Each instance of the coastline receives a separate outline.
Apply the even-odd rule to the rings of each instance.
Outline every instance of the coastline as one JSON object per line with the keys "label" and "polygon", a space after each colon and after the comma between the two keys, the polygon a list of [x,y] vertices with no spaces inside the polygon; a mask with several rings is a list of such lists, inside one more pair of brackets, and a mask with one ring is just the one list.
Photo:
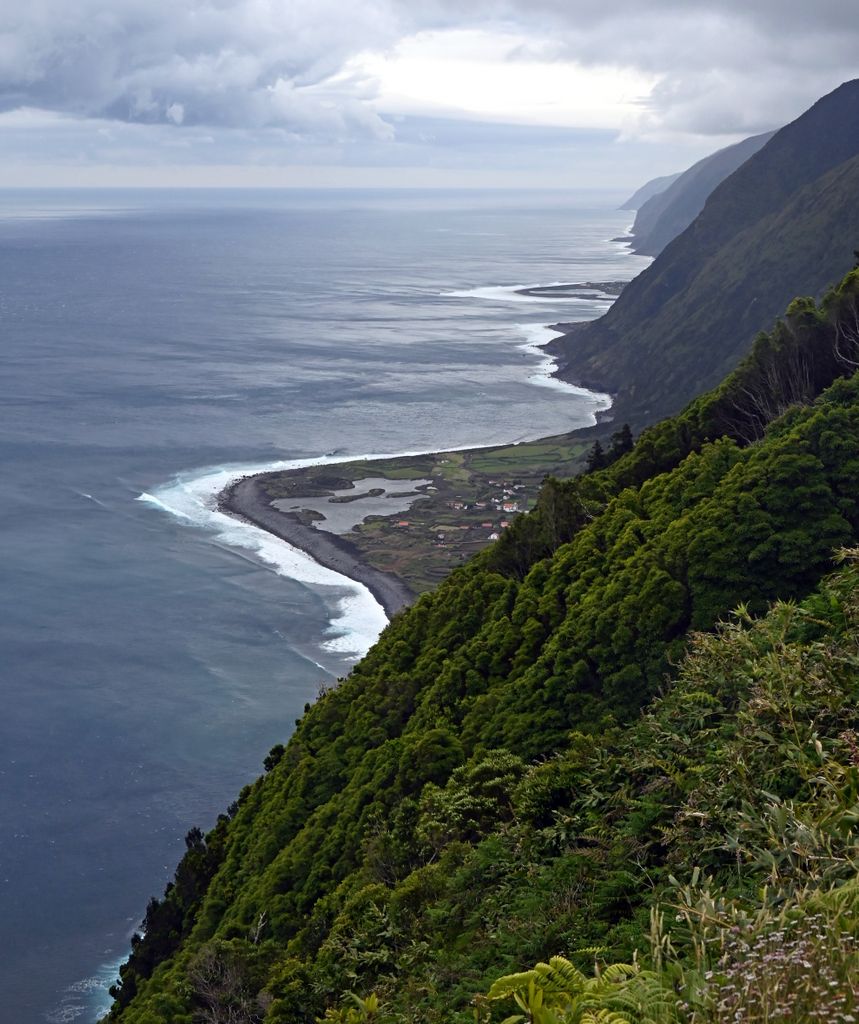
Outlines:
{"label": "coastline", "polygon": [[[436,457],[501,448],[510,449],[556,441],[557,437],[543,437],[521,442],[470,445],[441,450],[338,457],[330,455],[251,466],[214,469],[189,477],[183,473],[151,494],[143,493],[137,498],[189,523],[218,531],[222,542],[253,550],[281,574],[303,582],[324,582],[315,573],[328,573],[355,587],[356,594],[338,604],[338,614],[331,619],[335,629],[346,625],[346,638],[325,641],[326,650],[353,652],[353,658],[362,656],[394,615],[415,601],[425,587],[385,566],[371,564],[362,548],[347,538],[306,525],[297,515],[277,509],[263,487],[266,480],[283,472],[315,466],[329,466],[393,458]],[[518,323],[526,339],[517,347],[540,360],[529,379],[535,385],[560,390],[591,400],[591,423],[573,429],[584,441],[591,430],[611,421],[613,397],[599,388],[567,379],[557,343],[570,324]],[[624,281],[589,282],[505,288],[505,297],[527,302],[555,296],[559,293],[598,290],[610,304],[622,289]],[[238,534],[224,527],[229,523],[251,532]],[[326,585],[336,585],[333,580],[324,579]]]}
{"label": "coastline", "polygon": [[614,405],[618,388],[617,382],[598,382],[570,372],[568,348],[564,343],[575,337],[577,330],[591,325],[594,321],[578,321],[576,322],[559,322],[547,326],[554,335],[544,345],[545,352],[555,365],[550,374],[553,379],[589,392],[605,394],[609,400],[605,408],[597,411],[595,417],[597,426],[614,421]]}
{"label": "coastline", "polygon": [[218,510],[251,523],[307,554],[320,565],[364,585],[383,608],[388,619],[413,602],[417,596],[405,582],[392,574],[376,569],[365,562],[356,548],[343,538],[301,523],[294,514],[281,511],[274,507],[263,489],[263,483],[272,473],[263,473],[242,477],[228,486],[218,496]]}
{"label": "coastline", "polygon": [[[265,481],[278,475],[281,470],[273,468],[231,479],[216,495],[216,510],[225,516],[249,524],[290,545],[319,565],[365,587],[382,608],[388,621],[400,611],[414,602],[419,595],[403,578],[370,565],[362,551],[345,537],[306,525],[293,513],[281,511],[273,505],[264,487]],[[554,344],[573,324],[519,324],[531,337],[519,346],[522,350],[539,357],[542,362],[530,379],[535,385],[565,390],[582,395],[587,394],[598,401],[593,413],[594,423],[577,429],[584,433],[611,421],[613,397],[600,389],[565,379],[563,365],[559,365],[559,350]],[[433,452],[409,453],[405,457],[421,455],[440,457],[453,451],[468,452],[504,446],[494,445],[478,445],[453,450],[441,449]],[[606,288],[618,293],[622,286],[622,282],[588,283],[584,285],[546,286],[550,288]],[[358,461],[347,457],[341,460],[325,458],[322,462],[329,466]],[[552,438],[533,438],[530,444],[539,444]]]}
{"label": "coastline", "polygon": [[[156,546],[166,566],[165,579],[182,574],[191,576],[191,585],[173,591],[185,604],[196,602],[187,618],[192,627],[198,621],[207,629],[218,625],[211,613],[214,592],[225,594],[226,626],[221,635],[213,631],[214,644],[189,648],[193,656],[204,650],[209,661],[198,660],[201,671],[214,672],[216,683],[236,694],[229,716],[223,715],[224,722],[239,721],[244,711],[269,721],[282,700],[289,700],[304,674],[343,676],[372,641],[374,632],[416,599],[408,584],[363,562],[348,539],[339,540],[272,506],[266,487],[272,465],[332,459],[369,458],[351,453],[410,446],[446,450],[451,431],[455,446],[469,440],[468,451],[483,447],[515,447],[523,437],[535,443],[579,423],[579,399],[564,384],[540,344],[551,332],[545,311],[570,310],[559,302],[558,307],[523,303],[510,307],[517,319],[541,321],[530,336],[536,340],[523,342],[508,322],[507,310],[478,304],[474,320],[487,335],[473,334],[489,355],[483,362],[494,367],[496,358],[517,388],[522,369],[532,385],[567,391],[566,396],[543,392],[522,393],[521,403],[527,415],[519,415],[519,391],[511,387],[510,409],[499,406],[499,417],[478,417],[478,409],[487,403],[478,390],[450,428],[443,417],[433,422],[431,416],[418,432],[406,429],[364,430],[344,434],[338,422],[333,430],[318,432],[325,439],[316,443],[316,430],[270,430],[262,416],[270,410],[249,386],[253,380],[228,380],[223,373],[210,382],[203,371],[209,367],[204,354],[196,360],[190,386],[174,403],[202,403],[187,408],[201,411],[169,453],[125,469],[119,511],[128,514],[130,524],[149,542],[150,559],[140,577],[158,583],[159,565],[150,550]],[[271,702],[268,690],[256,688],[252,661],[261,651],[271,653],[279,671],[284,664],[286,685],[275,691]],[[586,292],[570,296],[589,308],[607,301],[590,289],[600,288],[582,276],[574,278]],[[563,286],[547,286],[545,291],[517,289],[518,299],[564,300]],[[555,427],[555,416],[528,419],[527,408],[557,403],[559,424]],[[195,432],[196,422],[208,426],[201,413],[210,409],[224,418],[209,430]],[[450,400],[444,379],[434,382],[432,394],[439,394],[438,406]],[[479,372],[482,363],[475,358],[478,370],[470,382],[488,390],[490,375]],[[584,398],[582,418],[592,424],[592,399]],[[117,975],[116,963],[105,967],[106,987]],[[333,303],[334,311],[325,314],[325,323],[336,322],[340,307]],[[303,552],[321,567],[318,575],[300,556]],[[243,611],[258,604],[265,614],[255,618]],[[434,376],[443,364],[432,360],[428,373]],[[481,519],[497,519],[507,514],[487,512]],[[180,634],[185,650],[194,634]],[[315,423],[316,409],[299,424]],[[101,512],[92,512],[95,527],[99,529]],[[264,674],[280,685],[280,674]],[[408,306],[397,313],[404,324]],[[509,345],[521,351],[508,358]],[[503,477],[504,473],[487,470],[487,475]],[[184,702],[188,690],[175,692]],[[230,426],[234,408],[239,422]],[[455,243],[471,250],[472,242]],[[96,491],[96,487],[83,483],[84,489]],[[515,272],[502,279],[519,279]],[[185,621],[176,616],[169,625]],[[274,400],[289,405],[281,395]],[[399,615],[394,630],[406,616]],[[191,574],[198,571],[199,586]],[[250,421],[260,418],[259,429]],[[235,660],[228,645],[237,649]],[[99,1008],[106,1013],[110,1001]],[[257,415],[247,416],[247,406]]]}
{"label": "coastline", "polygon": [[[331,454],[254,464],[219,466],[179,474],[151,491],[140,492],[135,498],[184,524],[214,533],[218,542],[232,549],[250,552],[279,575],[304,583],[349,589],[353,592],[338,600],[329,620],[333,637],[322,642],[322,650],[353,661],[365,655],[388,623],[390,614],[412,600],[412,589],[405,583],[408,597],[399,586],[390,597],[388,610],[363,580],[365,559],[356,555],[346,540],[339,549],[332,536],[310,528],[269,506],[268,495],[256,501],[250,500],[255,487],[249,483],[240,491],[241,508],[231,494],[242,481],[270,478],[291,471],[395,459],[409,459],[429,455],[425,450],[393,453],[375,453],[352,456]],[[478,452],[493,446],[471,444],[445,450],[447,455],[463,451]],[[390,583],[391,575],[369,565],[374,583]],[[326,560],[326,565],[313,554],[317,550]],[[349,572],[328,567],[335,564]]]}

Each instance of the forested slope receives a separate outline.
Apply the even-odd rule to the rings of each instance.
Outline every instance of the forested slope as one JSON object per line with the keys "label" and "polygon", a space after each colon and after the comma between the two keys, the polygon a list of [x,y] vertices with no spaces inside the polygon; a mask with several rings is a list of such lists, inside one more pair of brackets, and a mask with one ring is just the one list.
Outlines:
{"label": "forested slope", "polygon": [[[810,799],[814,790],[783,741],[786,711],[775,697],[765,706],[773,741],[754,751],[736,709],[754,703],[754,677],[730,675],[740,655],[763,658],[790,634],[802,652],[828,630],[848,647],[855,641],[850,571],[810,599],[807,614],[778,608],[761,626],[746,618],[772,602],[811,595],[832,566],[833,553],[859,534],[859,375],[859,272],[852,272],[820,307],[801,299],[725,383],[676,417],[652,428],[613,467],[566,482],[548,481],[537,512],[519,519],[508,535],[398,617],[350,676],[308,708],[290,742],[268,755],[265,776],[249,787],[208,836],[193,831],[173,886],[148,908],[144,938],[136,938],[111,1017],[132,1024],[166,1021],[311,1021],[338,1006],[345,991],[380,993],[388,1021],[470,1021],[472,996],[499,974],[555,952],[596,944],[623,958],[647,946],[648,915],[669,874],[694,862],[717,873],[736,871],[737,857],[725,838],[744,803],[713,791],[714,779],[730,774],[740,748],[750,767],[733,780],[755,815],[773,799]],[[795,702],[822,708],[793,719],[792,744],[810,729],[840,757],[853,713],[835,662],[830,690],[794,694]],[[697,630],[711,630],[741,602],[747,611],[721,639],[701,639],[678,684],[658,699]],[[738,899],[758,886],[762,871],[745,852],[748,869],[731,891]],[[765,844],[766,820],[748,825]],[[661,761],[662,732],[671,740]]]}

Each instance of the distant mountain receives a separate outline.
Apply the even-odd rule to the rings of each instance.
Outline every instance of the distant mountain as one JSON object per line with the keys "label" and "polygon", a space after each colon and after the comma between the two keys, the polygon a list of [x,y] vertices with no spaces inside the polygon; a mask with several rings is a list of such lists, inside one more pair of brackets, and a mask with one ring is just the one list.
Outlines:
{"label": "distant mountain", "polygon": [[771,139],[774,131],[752,137],[720,150],[701,160],[679,175],[664,189],[659,190],[637,208],[638,212],[631,233],[634,238],[632,245],[637,253],[655,256],[674,238],[689,226],[701,211],[708,197],[717,186]]}
{"label": "distant mountain", "polygon": [[780,131],[713,191],[699,216],[625,289],[607,315],[592,323],[574,325],[553,344],[564,378],[615,393],[615,419],[641,425],[671,413],[724,377],[748,349],[754,337],[797,294],[816,294],[849,267],[859,242],[859,79],[842,85]]}
{"label": "distant mountain", "polygon": [[624,210],[639,210],[648,200],[667,189],[680,176],[682,172],[677,173],[652,179],[639,188],[619,209]]}

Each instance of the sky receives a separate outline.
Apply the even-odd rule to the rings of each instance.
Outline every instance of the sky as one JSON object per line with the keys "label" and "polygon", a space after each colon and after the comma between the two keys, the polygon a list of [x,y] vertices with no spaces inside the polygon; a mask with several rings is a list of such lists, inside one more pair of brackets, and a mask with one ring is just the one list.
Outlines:
{"label": "sky", "polygon": [[823,94],[858,74],[859,11],[854,0],[611,0],[358,0],[0,0],[0,186],[424,187],[633,189],[651,177],[683,169],[717,148],[791,121]]}

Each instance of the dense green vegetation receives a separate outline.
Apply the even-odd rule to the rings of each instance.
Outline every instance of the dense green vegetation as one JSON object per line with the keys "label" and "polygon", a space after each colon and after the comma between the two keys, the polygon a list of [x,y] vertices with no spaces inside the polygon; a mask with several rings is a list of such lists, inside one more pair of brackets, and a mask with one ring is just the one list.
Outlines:
{"label": "dense green vegetation", "polygon": [[843,271],[859,235],[859,81],[842,86],[776,135],[713,191],[699,216],[624,291],[606,315],[591,324],[576,325],[569,335],[553,343],[569,378],[616,394],[615,409],[620,422],[627,420],[635,428],[675,412],[696,395],[719,383],[748,350],[757,331],[765,329],[797,293],[819,293]]}
{"label": "dense green vegetation", "polygon": [[[752,951],[762,958],[778,929],[803,928],[803,960],[839,986],[852,968],[859,782],[856,703],[859,683],[859,571],[851,563],[832,575],[833,553],[859,536],[859,374],[859,272],[853,271],[820,305],[803,298],[719,388],[695,401],[681,415],[649,429],[610,465],[570,481],[547,480],[535,512],[395,620],[351,675],[309,707],[291,739],[266,758],[265,773],[206,837],[192,832],[173,887],[147,911],[146,929],[124,967],[112,1018],[129,1024],[376,1019],[381,1022],[502,1020],[518,1008],[537,1021],[675,1020],[715,1024],[733,1004],[729,985]],[[543,966],[492,987],[499,977],[546,960]],[[805,970],[787,958],[784,971]]]}

